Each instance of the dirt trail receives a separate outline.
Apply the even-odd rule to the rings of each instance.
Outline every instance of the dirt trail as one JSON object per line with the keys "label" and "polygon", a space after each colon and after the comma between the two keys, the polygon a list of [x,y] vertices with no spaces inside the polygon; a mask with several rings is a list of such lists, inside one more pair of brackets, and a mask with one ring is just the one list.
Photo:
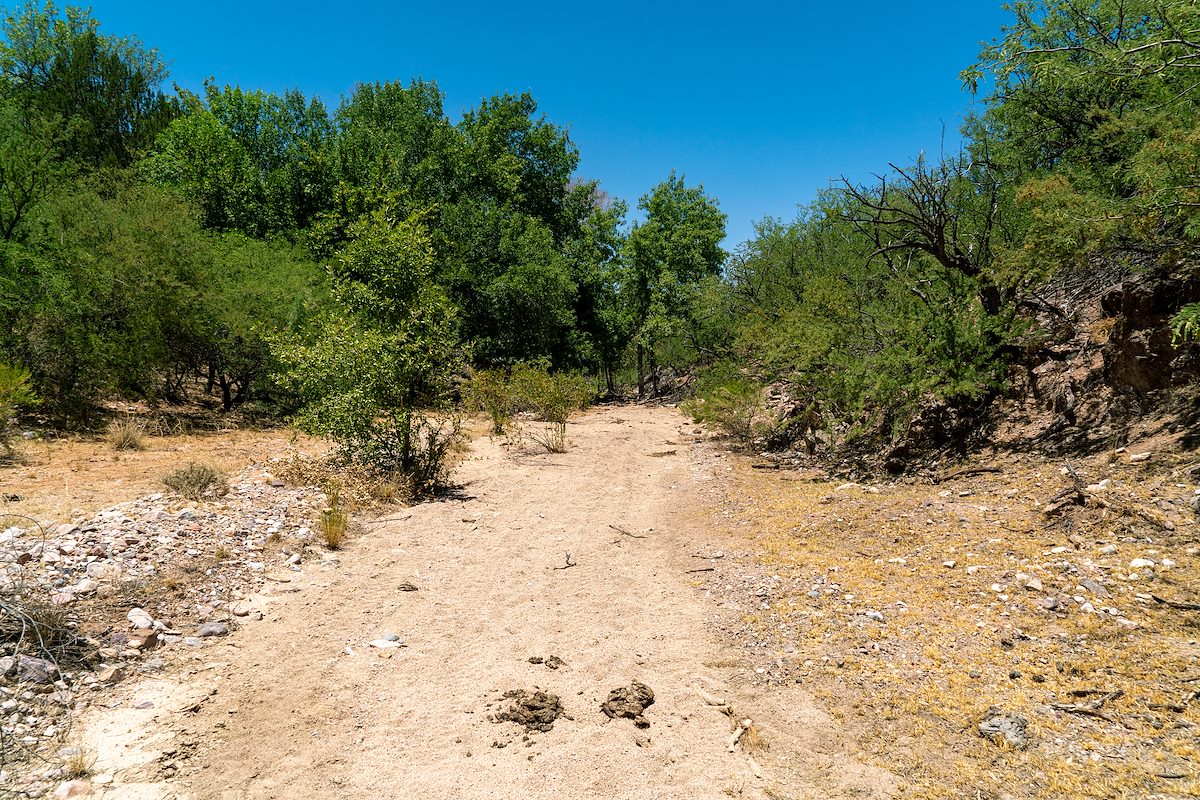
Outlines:
{"label": "dirt trail", "polygon": [[[122,704],[93,718],[85,735],[101,744],[97,769],[115,777],[100,797],[121,798],[519,798],[886,797],[894,785],[892,777],[841,754],[837,727],[798,689],[763,688],[750,679],[738,654],[708,632],[721,610],[691,585],[688,571],[705,565],[690,555],[712,546],[694,509],[704,503],[703,487],[712,477],[677,411],[619,408],[594,411],[571,425],[569,453],[515,458],[497,442],[480,438],[454,477],[463,484],[460,498],[420,505],[372,522],[334,566],[305,566],[305,574],[261,599],[267,618],[193,654],[178,678],[123,686]],[[539,688],[560,696],[564,712],[550,731],[527,734],[514,723],[488,720],[508,707],[503,692]],[[611,688],[643,682],[656,693],[643,731],[628,719],[608,719],[600,709]],[[770,748],[752,753],[727,748],[732,722],[696,689],[731,701],[739,718],[752,717]],[[384,652],[365,644],[391,632],[406,646]],[[553,655],[566,662],[556,670],[528,659]],[[153,700],[154,708],[134,709],[138,701]],[[163,765],[179,772],[163,781]]]}

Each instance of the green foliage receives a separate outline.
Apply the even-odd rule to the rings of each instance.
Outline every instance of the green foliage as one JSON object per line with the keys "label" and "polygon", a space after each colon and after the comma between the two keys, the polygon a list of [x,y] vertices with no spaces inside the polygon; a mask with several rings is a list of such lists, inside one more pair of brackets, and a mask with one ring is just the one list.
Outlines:
{"label": "green foliage", "polygon": [[743,449],[749,450],[769,430],[769,415],[763,401],[763,389],[760,384],[744,375],[729,362],[721,361],[700,372],[695,389],[695,396],[680,406],[698,423],[712,425]]}
{"label": "green foliage", "polygon": [[705,278],[717,275],[726,255],[719,245],[725,234],[726,215],[720,211],[717,202],[705,195],[702,186],[687,187],[683,177],[672,172],[669,178],[640,199],[639,206],[646,214],[646,220],[631,231],[627,247],[628,269],[622,285],[628,317],[628,329],[637,352],[638,394],[643,394],[646,372],[657,384],[656,347],[677,331],[679,323],[693,313],[698,287]]}
{"label": "green foliage", "polygon": [[178,470],[174,471],[163,477],[162,482],[168,488],[189,500],[198,502],[205,499],[220,497],[228,493],[228,485],[223,475],[209,465],[192,462]]}
{"label": "green foliage", "polygon": [[1200,339],[1200,303],[1194,303],[1183,306],[1171,319],[1170,323],[1173,334],[1173,340],[1175,344]]}
{"label": "green foliage", "polygon": [[19,408],[36,404],[38,399],[32,388],[29,370],[19,366],[0,362],[0,460],[11,460],[16,454],[10,429]]}
{"label": "green foliage", "polygon": [[534,413],[547,424],[547,428],[530,431],[530,437],[549,452],[566,452],[566,427],[570,417],[587,407],[595,393],[590,383],[583,375],[576,373],[555,373],[550,371],[546,362],[522,362],[513,366],[508,375],[509,393],[515,408]]}
{"label": "green foliage", "polygon": [[520,400],[514,391],[508,370],[501,369],[475,371],[467,388],[465,400],[467,407],[487,413],[492,423],[492,434],[503,435],[508,432],[514,418],[520,409]]}
{"label": "green foliage", "polygon": [[282,366],[281,382],[297,394],[303,406],[297,421],[309,432],[334,438],[350,457],[383,473],[408,477],[415,493],[430,491],[444,478],[445,457],[457,435],[457,421],[421,411],[444,404],[451,375],[460,358],[455,335],[453,312],[444,293],[430,279],[432,253],[427,232],[416,217],[398,218],[383,207],[351,225],[350,239],[332,266],[330,278],[336,309],[319,317],[306,335],[278,335],[271,346]]}
{"label": "green foliage", "polygon": [[159,89],[168,74],[165,63],[156,51],[146,49],[135,38],[104,35],[88,10],[69,6],[61,13],[53,3],[32,2],[0,19],[4,36],[0,46],[0,93],[34,116],[66,122],[67,152],[95,167],[129,167],[177,111],[174,105]]}

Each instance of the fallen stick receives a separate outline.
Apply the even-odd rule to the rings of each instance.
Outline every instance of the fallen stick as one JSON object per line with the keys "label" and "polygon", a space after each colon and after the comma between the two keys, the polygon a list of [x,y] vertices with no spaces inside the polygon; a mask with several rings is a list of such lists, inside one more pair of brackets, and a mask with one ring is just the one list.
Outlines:
{"label": "fallen stick", "polygon": [[727,706],[726,701],[720,698],[710,694],[700,687],[696,687],[695,690],[708,706],[723,707]]}
{"label": "fallen stick", "polygon": [[566,562],[563,566],[551,568],[554,570],[564,570],[572,567],[577,566],[577,562],[573,561],[570,553],[565,551],[565,560]]}
{"label": "fallen stick", "polygon": [[609,527],[624,535],[632,538],[641,539],[648,538],[647,536],[635,534],[617,525],[609,524]]}
{"label": "fallen stick", "polygon": [[1177,610],[1200,611],[1200,604],[1173,601],[1165,599],[1152,593],[1151,596],[1156,602]]}
{"label": "fallen stick", "polygon": [[749,719],[745,719],[740,721],[728,740],[727,745],[728,752],[732,753],[736,751],[737,744],[742,736],[753,722]]}
{"label": "fallen stick", "polygon": [[685,574],[715,571],[715,568],[710,567],[708,568],[703,568],[688,570],[685,571]]}

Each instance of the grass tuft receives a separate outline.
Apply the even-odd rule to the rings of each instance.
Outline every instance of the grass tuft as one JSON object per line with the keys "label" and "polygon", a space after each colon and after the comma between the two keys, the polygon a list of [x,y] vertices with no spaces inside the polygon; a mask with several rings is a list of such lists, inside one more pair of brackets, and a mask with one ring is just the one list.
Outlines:
{"label": "grass tuft", "polygon": [[145,426],[139,421],[129,418],[111,421],[107,430],[107,440],[111,448],[116,451],[139,451],[144,448],[143,439],[145,432]]}

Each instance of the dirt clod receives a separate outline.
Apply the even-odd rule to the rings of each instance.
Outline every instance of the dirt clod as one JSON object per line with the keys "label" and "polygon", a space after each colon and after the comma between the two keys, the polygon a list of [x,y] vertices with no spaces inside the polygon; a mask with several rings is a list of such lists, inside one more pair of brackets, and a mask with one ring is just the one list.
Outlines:
{"label": "dirt clod", "polygon": [[543,665],[552,670],[557,670],[562,666],[566,666],[566,661],[555,655],[551,655],[547,657],[536,656],[532,656],[527,660],[531,664],[538,664]]}
{"label": "dirt clod", "polygon": [[611,690],[606,701],[602,704],[601,709],[609,718],[615,719],[621,717],[633,719],[635,726],[641,728],[648,728],[650,724],[643,714],[644,710],[654,703],[654,692],[647,686],[634,680],[628,687],[621,687]]}
{"label": "dirt clod", "polygon": [[553,728],[553,724],[563,713],[563,707],[560,699],[557,695],[540,690],[531,691],[525,690],[511,690],[504,693],[503,697],[512,700],[511,706],[506,710],[494,716],[494,722],[514,722],[522,726],[528,731],[548,732]]}

